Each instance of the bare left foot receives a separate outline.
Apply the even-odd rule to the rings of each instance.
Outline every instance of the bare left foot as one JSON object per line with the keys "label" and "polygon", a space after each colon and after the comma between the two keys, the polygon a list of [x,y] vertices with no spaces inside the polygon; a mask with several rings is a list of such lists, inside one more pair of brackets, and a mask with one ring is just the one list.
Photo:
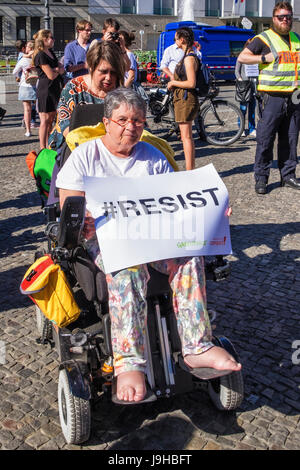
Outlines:
{"label": "bare left foot", "polygon": [[225,370],[239,371],[243,366],[235,360],[232,355],[228,353],[225,349],[217,346],[214,346],[206,351],[200,354],[190,355],[186,355],[184,358],[185,363],[192,368],[211,368],[222,371]]}
{"label": "bare left foot", "polygon": [[117,397],[119,400],[135,402],[142,401],[146,394],[145,376],[143,372],[139,371],[129,371],[121,373],[117,377]]}

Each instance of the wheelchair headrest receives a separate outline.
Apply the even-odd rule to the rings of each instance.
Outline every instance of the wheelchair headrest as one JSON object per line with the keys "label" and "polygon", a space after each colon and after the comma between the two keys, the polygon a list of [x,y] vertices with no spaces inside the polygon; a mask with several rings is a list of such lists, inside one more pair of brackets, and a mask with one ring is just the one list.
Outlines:
{"label": "wheelchair headrest", "polygon": [[102,121],[104,110],[104,103],[99,103],[97,104],[84,104],[75,106],[75,107],[71,115],[69,129],[71,131],[79,127],[84,126],[90,125],[91,126],[95,125],[101,121]]}

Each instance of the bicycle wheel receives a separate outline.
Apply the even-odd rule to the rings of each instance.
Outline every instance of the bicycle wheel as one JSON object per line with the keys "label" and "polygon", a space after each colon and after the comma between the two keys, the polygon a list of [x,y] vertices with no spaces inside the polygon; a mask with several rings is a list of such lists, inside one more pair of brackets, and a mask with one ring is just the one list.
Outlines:
{"label": "bicycle wheel", "polygon": [[179,127],[174,118],[174,111],[171,102],[165,109],[161,102],[157,100],[152,100],[149,105],[149,110],[147,114],[146,121],[146,129],[161,138],[168,140],[173,136],[176,140],[180,135]]}
{"label": "bicycle wheel", "polygon": [[152,115],[148,115],[146,119],[146,124],[145,128],[150,132],[155,135],[168,141],[172,136],[178,138],[179,134],[179,130],[178,126],[172,119],[167,116],[163,116],[158,122],[158,118]]}
{"label": "bicycle wheel", "polygon": [[230,145],[239,139],[244,129],[244,118],[243,114],[238,107],[234,104],[225,100],[213,100],[209,105],[205,106],[203,110],[201,110],[201,115],[200,119],[202,119],[203,126],[206,136],[208,142],[214,145],[222,146]]}

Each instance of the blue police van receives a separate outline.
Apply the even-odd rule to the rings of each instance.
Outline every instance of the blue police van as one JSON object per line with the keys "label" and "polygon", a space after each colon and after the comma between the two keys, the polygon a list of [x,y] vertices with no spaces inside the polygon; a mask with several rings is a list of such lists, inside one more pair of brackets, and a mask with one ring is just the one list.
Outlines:
{"label": "blue police van", "polygon": [[237,57],[243,48],[246,41],[256,34],[251,30],[243,29],[233,26],[212,26],[204,24],[199,24],[189,21],[167,23],[165,31],[160,34],[157,51],[157,64],[160,65],[164,50],[174,42],[175,33],[178,28],[185,26],[190,28],[194,31],[195,40],[201,44],[202,60],[214,73],[217,80],[235,80],[235,76],[234,72]]}

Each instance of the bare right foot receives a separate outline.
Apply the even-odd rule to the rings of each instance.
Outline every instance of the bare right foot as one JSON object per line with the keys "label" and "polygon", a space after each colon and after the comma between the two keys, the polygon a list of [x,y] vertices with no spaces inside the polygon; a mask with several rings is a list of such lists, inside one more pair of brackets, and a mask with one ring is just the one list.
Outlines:
{"label": "bare right foot", "polygon": [[117,377],[117,399],[125,401],[132,401],[137,402],[143,400],[146,394],[145,376],[143,372],[139,371],[129,371],[121,373]]}
{"label": "bare right foot", "polygon": [[242,366],[241,364],[236,362],[232,355],[228,353],[225,349],[217,346],[214,346],[209,349],[201,354],[187,355],[184,358],[185,363],[192,368],[211,368],[222,371],[225,370],[237,371],[241,370]]}

